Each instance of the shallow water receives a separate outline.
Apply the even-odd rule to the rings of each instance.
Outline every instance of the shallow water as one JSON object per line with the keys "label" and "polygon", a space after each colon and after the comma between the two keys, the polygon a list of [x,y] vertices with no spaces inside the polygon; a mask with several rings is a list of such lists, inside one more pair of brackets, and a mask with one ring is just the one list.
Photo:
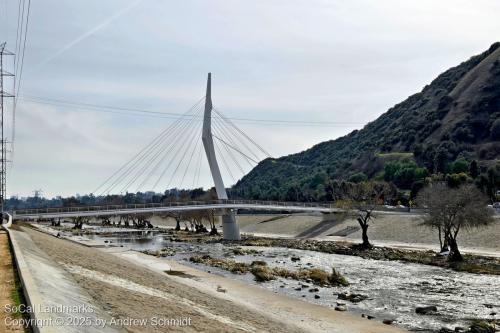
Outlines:
{"label": "shallow water", "polygon": [[[469,274],[431,266],[390,261],[380,261],[352,256],[348,256],[282,248],[262,247],[241,247],[258,250],[259,254],[247,255],[234,255],[232,251],[234,247],[220,244],[200,244],[169,242],[170,235],[144,231],[140,232],[102,236],[88,234],[89,238],[109,240],[114,245],[122,245],[138,251],[147,250],[158,250],[164,247],[176,249],[176,254],[168,258],[214,273],[258,285],[267,289],[328,307],[335,307],[338,301],[347,304],[348,311],[374,316],[374,320],[393,319],[395,323],[413,331],[429,332],[438,330],[443,327],[454,328],[458,326],[466,327],[471,318],[491,319],[498,317],[489,315],[500,310],[500,276]],[[254,260],[264,260],[271,266],[279,266],[294,270],[304,267],[318,267],[328,271],[333,267],[344,275],[350,283],[349,287],[319,288],[319,292],[309,292],[310,287],[296,290],[303,282],[281,279],[263,283],[254,282],[252,274],[238,275],[216,268],[190,263],[187,258],[196,254],[209,254],[213,257],[229,257],[235,260],[249,263]],[[370,297],[357,304],[337,299],[337,293],[360,293]],[[415,307],[423,305],[435,305],[438,309],[438,315],[420,315],[415,313]],[[291,262],[291,256],[300,257],[301,261]],[[315,299],[316,293],[321,298]]]}

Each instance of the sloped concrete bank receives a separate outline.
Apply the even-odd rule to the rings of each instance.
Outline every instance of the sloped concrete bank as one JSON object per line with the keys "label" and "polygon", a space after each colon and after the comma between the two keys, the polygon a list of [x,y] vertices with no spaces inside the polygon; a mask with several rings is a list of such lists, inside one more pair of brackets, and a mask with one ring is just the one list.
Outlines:
{"label": "sloped concrete bank", "polygon": [[29,322],[23,321],[19,324],[29,325],[34,333],[85,332],[121,332],[121,330],[110,326],[101,327],[101,323],[106,319],[108,323],[111,317],[104,311],[94,304],[90,296],[72,280],[69,274],[56,263],[52,262],[33,242],[28,234],[15,227],[6,228],[8,234],[26,302],[26,307],[14,308],[12,312],[29,313]]}
{"label": "sloped concrete bank", "polygon": [[[4,228],[8,234],[10,243],[13,250],[13,254],[17,269],[19,278],[23,288],[23,292],[26,302],[26,306],[32,309],[39,309],[42,303],[42,298],[36,287],[32,276],[25,259],[12,230],[9,228]],[[30,319],[34,322],[48,320],[48,316],[44,313],[37,314],[35,311],[29,311]],[[30,325],[33,332],[37,333],[42,332],[52,332],[52,330],[44,329],[36,325]]]}

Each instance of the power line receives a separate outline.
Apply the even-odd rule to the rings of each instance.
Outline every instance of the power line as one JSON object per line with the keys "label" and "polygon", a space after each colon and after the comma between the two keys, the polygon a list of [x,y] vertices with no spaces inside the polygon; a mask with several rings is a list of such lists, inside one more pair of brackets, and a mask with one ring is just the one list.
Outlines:
{"label": "power line", "polygon": [[249,159],[255,163],[258,164],[258,161],[256,161],[247,155],[242,152],[238,149],[232,146],[228,143],[226,142],[222,139],[215,135],[211,135],[215,138],[227,146],[231,148],[240,154]]}
{"label": "power line", "polygon": [[[15,72],[14,85],[14,92],[15,96],[19,96],[20,87],[21,87],[22,78],[27,40],[31,5],[31,0],[28,1],[26,12],[26,19],[24,18],[25,8],[25,0],[19,0],[17,28],[16,35],[16,55],[14,59],[14,68]],[[12,119],[11,146],[12,147],[11,156],[13,161],[15,144],[16,126],[16,120],[17,98],[14,98],[13,104]],[[19,55],[21,57],[19,62],[18,59]]]}
{"label": "power line", "polygon": [[29,24],[30,8],[31,0],[28,0],[27,12],[26,17],[26,21],[24,31],[24,40],[22,50],[22,54],[21,58],[19,75],[15,75],[19,77],[17,89],[16,91],[16,95],[19,95],[20,87],[21,85],[22,75],[24,64],[25,51],[26,47],[28,30]]}
{"label": "power line", "polygon": [[214,110],[221,118],[227,122],[236,130],[241,134],[248,140],[254,144],[258,149],[268,157],[272,157],[264,148],[257,143],[242,130],[235,125],[229,118],[225,116],[220,112],[214,108]]}
{"label": "power line", "polygon": [[236,143],[230,138],[232,137],[236,138],[236,140],[240,142],[253,156],[255,159],[259,159],[259,158],[255,152],[246,144],[245,140],[242,140],[238,134],[239,133],[234,133],[234,130],[228,125],[226,123],[223,119],[219,117],[220,118],[214,117],[215,121],[216,124],[220,123],[220,127],[221,126],[223,131],[227,130],[228,134],[229,142],[234,145],[236,146]]}
{"label": "power line", "polygon": [[[120,114],[131,116],[142,116],[162,118],[175,118],[180,116],[182,114],[170,112],[156,111],[143,109],[106,105],[88,103],[72,102],[64,100],[26,95],[18,98],[34,103],[76,108],[90,111]],[[321,121],[291,120],[261,119],[231,117],[221,116],[225,119],[243,123],[261,125],[294,126],[305,126],[318,127],[355,126],[364,125],[364,123],[356,122],[343,122]],[[197,120],[202,121],[203,117],[201,116],[196,116]]]}
{"label": "power line", "polygon": [[[219,132],[232,146],[237,146],[237,145],[234,140],[230,137],[218,123],[217,121],[213,122],[215,126],[214,130],[216,130],[215,134],[220,135]],[[254,156],[257,161],[259,158],[253,151],[247,148],[248,151]],[[252,169],[254,166],[250,161],[249,159],[245,157],[245,161],[249,164]],[[224,147],[233,158],[232,153],[225,145]],[[239,170],[242,170],[241,166]],[[212,119],[216,119],[218,118],[214,118]],[[242,149],[238,147],[240,150]],[[237,162],[236,165],[237,163],[239,167],[239,165]],[[244,171],[241,172],[244,173]],[[234,162],[234,157],[233,160]]]}
{"label": "power line", "polygon": [[227,146],[223,145],[225,151],[226,151],[230,158],[244,176],[245,172],[243,168],[241,167],[240,162],[239,164],[237,160],[234,156],[233,153],[229,150]]}
{"label": "power line", "polygon": [[9,51],[5,49],[6,43],[4,42],[0,44],[0,200],[1,212],[3,213],[4,206],[4,202],[6,198],[6,194],[7,172],[6,165],[8,161],[7,158],[7,154],[6,141],[4,133],[5,128],[4,117],[5,110],[4,106],[4,102],[5,98],[11,98],[15,96],[8,93],[4,90],[4,77],[14,75],[4,70],[4,56],[11,56],[14,54]]}

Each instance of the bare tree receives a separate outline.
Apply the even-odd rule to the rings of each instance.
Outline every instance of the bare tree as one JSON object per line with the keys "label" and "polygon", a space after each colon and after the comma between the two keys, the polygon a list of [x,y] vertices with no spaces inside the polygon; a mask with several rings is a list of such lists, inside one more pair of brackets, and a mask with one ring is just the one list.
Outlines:
{"label": "bare tree", "polygon": [[83,217],[79,216],[74,218],[73,219],[74,224],[73,229],[77,229],[81,230],[83,229],[83,225],[84,223],[88,223],[88,219],[87,219]]}
{"label": "bare tree", "polygon": [[396,189],[387,182],[364,182],[356,184],[351,184],[346,190],[346,194],[347,200],[343,200],[342,206],[353,213],[361,228],[362,232],[362,241],[361,248],[368,249],[372,247],[368,237],[368,229],[370,225],[375,217],[373,212],[377,204],[381,204],[393,197],[396,191]]}
{"label": "bare tree", "polygon": [[215,210],[211,209],[212,210],[207,210],[205,215],[207,220],[208,220],[210,227],[210,235],[218,235],[218,231],[216,226],[217,218],[216,213],[215,215]]}
{"label": "bare tree", "polygon": [[161,216],[168,219],[169,218],[175,219],[176,223],[175,231],[179,231],[181,230],[181,226],[180,223],[183,219],[182,218],[182,214],[179,212],[167,212],[165,213]]}
{"label": "bare tree", "polygon": [[204,227],[203,221],[205,218],[205,212],[201,210],[196,210],[198,211],[187,211],[182,213],[182,218],[189,221],[191,225],[191,229],[195,231],[197,233],[207,232],[208,231],[205,226]]}
{"label": "bare tree", "polygon": [[463,259],[458,247],[457,238],[460,230],[483,227],[493,222],[492,212],[487,206],[488,200],[476,187],[470,184],[463,185],[458,188],[449,188],[443,183],[436,183],[424,188],[418,195],[417,202],[428,210],[427,215],[424,221],[424,224],[437,229],[440,236],[440,246],[446,243],[450,246],[449,261],[462,261]]}

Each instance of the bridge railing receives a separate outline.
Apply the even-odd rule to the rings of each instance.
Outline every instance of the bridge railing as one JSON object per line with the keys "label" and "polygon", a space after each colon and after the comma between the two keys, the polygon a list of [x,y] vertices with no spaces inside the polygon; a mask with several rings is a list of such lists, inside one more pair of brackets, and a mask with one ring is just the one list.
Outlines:
{"label": "bridge railing", "polygon": [[312,208],[332,208],[332,203],[293,202],[281,201],[240,200],[212,200],[210,201],[193,201],[177,202],[155,203],[136,204],[114,205],[110,204],[104,205],[80,206],[66,207],[37,208],[14,210],[13,212],[16,216],[27,215],[35,215],[61,213],[86,212],[99,211],[122,210],[142,209],[153,208],[162,208],[180,206],[201,206],[212,205],[216,208],[222,205],[241,205],[244,210],[244,205],[259,206],[297,207]]}

